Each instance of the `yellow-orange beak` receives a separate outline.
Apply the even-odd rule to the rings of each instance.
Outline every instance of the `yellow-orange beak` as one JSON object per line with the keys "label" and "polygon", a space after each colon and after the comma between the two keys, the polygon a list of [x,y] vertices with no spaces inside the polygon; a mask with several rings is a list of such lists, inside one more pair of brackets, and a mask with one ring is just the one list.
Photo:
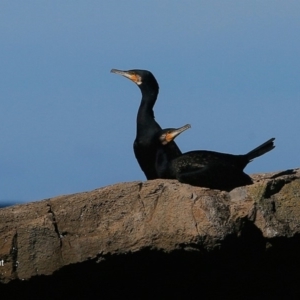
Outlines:
{"label": "yellow-orange beak", "polygon": [[141,81],[141,77],[133,72],[129,71],[125,71],[114,69],[112,69],[111,72],[117,74],[121,75],[129,79],[135,83],[139,85],[139,84],[143,83]]}
{"label": "yellow-orange beak", "polygon": [[190,124],[189,124],[187,124],[179,128],[175,129],[170,129],[167,133],[165,139],[167,143],[171,142],[172,141],[180,134],[184,131],[192,127],[191,126]]}

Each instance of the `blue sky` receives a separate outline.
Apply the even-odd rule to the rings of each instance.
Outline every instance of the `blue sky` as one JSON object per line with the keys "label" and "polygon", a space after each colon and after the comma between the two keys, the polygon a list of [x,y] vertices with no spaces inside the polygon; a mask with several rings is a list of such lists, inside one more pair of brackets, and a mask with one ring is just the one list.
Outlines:
{"label": "blue sky", "polygon": [[120,182],[146,180],[133,155],[132,145],[135,135],[135,119],[141,96],[138,87],[125,78],[109,73],[112,68],[127,70],[136,68],[151,70],[160,84],[160,93],[154,109],[157,122],[163,127],[179,127],[189,122],[193,127],[176,139],[182,151],[202,149],[238,154],[244,154],[270,138],[275,137],[276,148],[271,152],[251,162],[244,171],[250,173],[267,172],[299,167],[300,141],[298,137],[299,128],[300,94],[299,74],[300,66],[300,1],[173,1],[169,0],[135,1],[38,1],[2,1],[0,5],[0,95],[1,99],[0,122],[1,155],[0,160],[0,202],[26,202],[43,199],[59,195],[86,191]]}

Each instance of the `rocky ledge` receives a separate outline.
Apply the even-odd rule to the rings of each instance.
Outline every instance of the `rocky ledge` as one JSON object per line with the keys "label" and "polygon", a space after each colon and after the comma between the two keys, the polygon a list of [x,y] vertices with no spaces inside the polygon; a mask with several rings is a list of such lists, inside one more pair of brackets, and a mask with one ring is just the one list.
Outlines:
{"label": "rocky ledge", "polygon": [[88,296],[97,296],[109,299],[128,296],[141,299],[154,298],[215,298],[238,297],[242,299],[289,297],[300,296],[300,186],[300,168],[274,173],[252,175],[254,185],[237,188],[228,192],[195,187],[172,180],[155,180],[143,182],[121,183],[87,192],[57,197],[36,202],[8,207],[0,209],[0,295],[15,297],[21,292],[24,299],[55,299],[66,298],[78,299]]}

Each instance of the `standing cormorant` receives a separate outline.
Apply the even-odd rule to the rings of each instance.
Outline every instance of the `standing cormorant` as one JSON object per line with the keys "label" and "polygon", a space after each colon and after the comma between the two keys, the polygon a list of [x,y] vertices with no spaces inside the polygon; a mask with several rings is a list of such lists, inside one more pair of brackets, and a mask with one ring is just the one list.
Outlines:
{"label": "standing cormorant", "polygon": [[182,132],[191,126],[186,125],[177,129],[165,129],[156,135],[156,141],[160,146],[157,151],[156,168],[159,178],[172,179],[176,179],[181,182],[197,186],[223,190],[230,190],[236,187],[251,184],[253,183],[250,177],[246,174],[243,171],[247,164],[255,158],[260,156],[270,151],[275,147],[273,142],[276,138],[272,138],[246,154],[242,155],[236,155],[203,150],[193,151],[187,152],[172,160],[163,149],[168,143],[172,141]]}
{"label": "standing cormorant", "polygon": [[[158,145],[153,140],[154,136],[161,131],[160,125],[155,121],[153,107],[156,101],[159,90],[159,86],[155,78],[152,73],[146,70],[134,70],[124,71],[113,69],[110,72],[122,75],[137,84],[141,91],[142,97],[136,120],[137,126],[136,137],[133,146],[135,155],[138,162],[147,179],[149,180],[158,178],[158,176],[155,167],[156,154]],[[182,154],[180,150],[174,141],[165,146],[165,150],[169,152],[169,156],[172,159]]]}

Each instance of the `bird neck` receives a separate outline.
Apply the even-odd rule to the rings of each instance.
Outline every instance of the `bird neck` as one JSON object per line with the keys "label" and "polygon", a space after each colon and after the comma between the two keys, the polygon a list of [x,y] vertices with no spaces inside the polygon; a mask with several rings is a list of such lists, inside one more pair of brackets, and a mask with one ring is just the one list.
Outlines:
{"label": "bird neck", "polygon": [[154,120],[154,115],[153,108],[157,98],[157,93],[151,93],[147,92],[149,93],[142,93],[142,98],[140,106],[138,111],[137,118],[137,123],[140,124],[149,123],[149,121]]}

